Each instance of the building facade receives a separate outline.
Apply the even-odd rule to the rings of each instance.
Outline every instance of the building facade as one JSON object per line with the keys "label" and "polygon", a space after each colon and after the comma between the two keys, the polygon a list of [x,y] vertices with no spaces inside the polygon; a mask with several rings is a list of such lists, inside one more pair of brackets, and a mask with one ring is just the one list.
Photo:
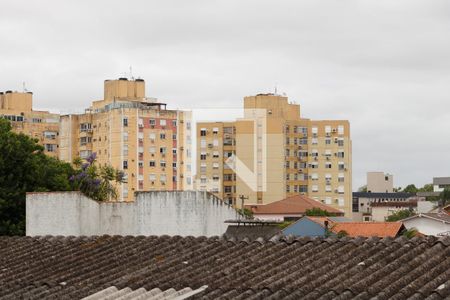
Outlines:
{"label": "building facade", "polygon": [[109,164],[125,173],[126,183],[120,185],[119,200],[124,201],[134,200],[134,192],[160,190],[164,191],[192,189],[190,136],[191,116],[190,112],[166,109],[166,104],[159,102],[156,98],[145,98],[145,81],[141,79],[131,80],[121,78],[117,80],[106,80],[104,84],[104,100],[94,101],[84,114],[61,116],[60,147],[60,158],[65,161],[72,162],[76,157],[85,158],[95,152],[97,156],[97,161],[100,165]]}
{"label": "building facade", "polygon": [[32,109],[33,105],[33,94],[30,92],[19,92],[8,91],[4,92],[0,92],[0,117],[10,121],[14,132],[25,134],[37,140],[39,144],[43,146],[45,153],[56,158],[59,151],[58,147],[59,139],[59,114],[54,114],[47,111],[36,111]]}
{"label": "building facade", "polygon": [[350,127],[348,120],[312,120],[300,117],[300,105],[289,103],[287,97],[274,94],[260,94],[244,98],[244,117],[233,122],[205,122],[197,123],[197,171],[196,184],[198,189],[211,191],[221,198],[239,207],[242,205],[239,195],[245,196],[245,204],[267,204],[296,195],[303,194],[345,212],[351,215],[352,169]]}
{"label": "building facade", "polygon": [[368,192],[377,193],[393,193],[394,191],[393,175],[382,172],[367,172],[367,190]]}

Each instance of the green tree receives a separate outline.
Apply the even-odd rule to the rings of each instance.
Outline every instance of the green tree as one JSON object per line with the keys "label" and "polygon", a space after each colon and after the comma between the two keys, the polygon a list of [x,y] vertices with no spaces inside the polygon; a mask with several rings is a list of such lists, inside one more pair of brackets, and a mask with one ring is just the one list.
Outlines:
{"label": "green tree", "polygon": [[413,238],[414,237],[419,233],[417,229],[415,228],[411,228],[409,229],[404,231],[402,235],[408,238],[409,239]]}
{"label": "green tree", "polygon": [[402,192],[407,193],[414,193],[414,194],[418,192],[419,191],[417,187],[413,184],[411,184],[407,186],[402,190]]}
{"label": "green tree", "polygon": [[358,188],[358,192],[367,192],[367,185],[363,185],[365,186],[362,186]]}
{"label": "green tree", "polygon": [[69,181],[69,177],[75,173],[70,164],[62,162],[57,159],[45,155],[43,147],[37,144],[37,141],[23,134],[19,134],[12,132],[10,123],[6,120],[0,118],[0,235],[23,235],[25,232],[25,208],[26,192],[33,192],[60,191],[72,190]]}
{"label": "green tree", "polygon": [[331,216],[331,215],[328,211],[318,208],[311,208],[313,209],[309,209],[305,211],[306,216]]}
{"label": "green tree", "polygon": [[441,198],[443,202],[443,206],[448,205],[446,204],[450,204],[450,188],[446,187],[448,188],[446,188],[441,192],[440,197]]}
{"label": "green tree", "polygon": [[401,220],[409,217],[414,215],[414,212],[408,209],[403,209],[405,210],[400,210],[387,217],[386,221],[389,222],[393,222]]}
{"label": "green tree", "polygon": [[433,184],[425,184],[425,185],[417,191],[421,192],[432,192],[434,191]]}

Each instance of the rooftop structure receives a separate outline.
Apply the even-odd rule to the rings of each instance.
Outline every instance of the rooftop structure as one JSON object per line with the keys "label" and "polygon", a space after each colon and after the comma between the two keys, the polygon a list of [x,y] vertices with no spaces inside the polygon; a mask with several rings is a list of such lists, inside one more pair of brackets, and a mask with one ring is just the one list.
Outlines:
{"label": "rooftop structure", "polygon": [[434,238],[349,238],[284,238],[269,242],[262,240],[251,242],[226,240],[218,238],[166,236],[135,237],[124,236],[70,237],[2,237],[0,243],[0,299],[80,299],[108,289],[124,290],[124,293],[141,289],[167,291],[195,290],[191,299],[409,299],[447,299],[450,295],[450,237]]}

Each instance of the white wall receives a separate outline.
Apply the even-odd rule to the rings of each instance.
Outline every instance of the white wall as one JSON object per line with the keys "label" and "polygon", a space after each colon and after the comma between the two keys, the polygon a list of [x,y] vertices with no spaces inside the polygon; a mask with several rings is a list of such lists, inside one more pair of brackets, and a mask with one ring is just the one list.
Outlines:
{"label": "white wall", "polygon": [[447,224],[441,221],[434,220],[423,217],[417,217],[412,219],[404,221],[403,222],[404,226],[408,229],[413,228],[415,228],[420,232],[426,235],[437,235],[437,234],[445,232],[450,231],[450,224]]}
{"label": "white wall", "polygon": [[85,235],[154,235],[207,236],[222,235],[226,230],[227,226],[223,221],[236,218],[236,213],[233,208],[225,204],[221,200],[206,192],[183,191],[185,192],[145,192],[137,193],[136,202],[97,202],[77,192],[33,193],[27,194],[26,209],[26,234],[30,236],[43,235],[61,235],[65,236],[72,235],[76,236]]}

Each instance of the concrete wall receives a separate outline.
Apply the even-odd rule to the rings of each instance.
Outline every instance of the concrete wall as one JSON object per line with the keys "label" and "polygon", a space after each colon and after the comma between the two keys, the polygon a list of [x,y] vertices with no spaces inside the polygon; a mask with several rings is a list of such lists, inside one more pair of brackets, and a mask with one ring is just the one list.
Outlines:
{"label": "concrete wall", "polygon": [[223,221],[236,218],[236,213],[233,208],[225,204],[221,200],[206,192],[183,191],[185,192],[143,192],[137,193],[136,202],[97,202],[77,192],[33,193],[27,194],[26,207],[26,232],[27,236],[48,235],[61,235],[65,236],[72,235],[76,236],[85,235],[148,235],[212,236],[224,234],[228,226]]}

